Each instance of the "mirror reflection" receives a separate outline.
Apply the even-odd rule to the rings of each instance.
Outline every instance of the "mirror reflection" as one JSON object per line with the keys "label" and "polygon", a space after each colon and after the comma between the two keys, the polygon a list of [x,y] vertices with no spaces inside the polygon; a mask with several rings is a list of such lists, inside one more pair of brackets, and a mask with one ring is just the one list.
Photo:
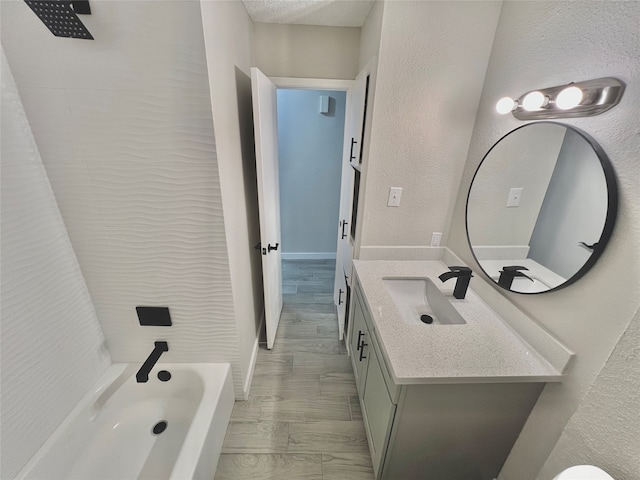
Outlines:
{"label": "mirror reflection", "polygon": [[486,155],[475,174],[468,196],[466,218],[468,239],[475,258],[486,274],[502,287],[518,293],[538,293],[566,286],[581,277],[593,264],[602,251],[614,225],[617,196],[612,168],[603,151],[590,137],[574,128],[551,122],[538,122],[521,127],[511,132],[496,143]]}

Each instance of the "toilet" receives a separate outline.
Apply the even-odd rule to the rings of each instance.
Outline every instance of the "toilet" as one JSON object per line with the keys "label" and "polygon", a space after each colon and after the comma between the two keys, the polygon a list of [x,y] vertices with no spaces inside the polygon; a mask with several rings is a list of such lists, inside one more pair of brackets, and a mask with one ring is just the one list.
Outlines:
{"label": "toilet", "polygon": [[580,465],[576,466],[573,466],[559,473],[553,480],[616,480],[608,474],[599,468],[591,465]]}

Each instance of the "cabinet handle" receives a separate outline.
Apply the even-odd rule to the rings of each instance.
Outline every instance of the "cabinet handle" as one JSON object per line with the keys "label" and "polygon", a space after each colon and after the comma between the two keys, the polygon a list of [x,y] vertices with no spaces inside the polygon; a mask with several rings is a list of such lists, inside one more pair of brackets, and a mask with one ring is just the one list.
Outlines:
{"label": "cabinet handle", "polygon": [[[359,351],[362,347],[361,343],[362,337],[364,334],[365,333],[359,330],[358,336],[357,347],[357,351]],[[363,340],[362,343],[364,343]]]}
{"label": "cabinet handle", "polygon": [[342,289],[339,289],[339,303],[337,304],[341,305],[343,302],[341,297],[343,293],[344,293]]}
{"label": "cabinet handle", "polygon": [[362,360],[367,358],[367,357],[363,355],[364,351],[364,347],[368,345],[368,344],[363,341],[361,345],[360,353],[359,357],[359,361],[363,361]]}
{"label": "cabinet handle", "polygon": [[356,142],[354,138],[352,138],[351,141],[350,157],[350,161],[352,161],[356,159],[356,158],[353,153],[353,148],[356,143],[357,145],[357,140]]}
{"label": "cabinet handle", "polygon": [[347,236],[347,234],[345,232],[345,226],[348,225],[348,222],[344,221],[342,223],[341,235],[341,239],[345,239]]}

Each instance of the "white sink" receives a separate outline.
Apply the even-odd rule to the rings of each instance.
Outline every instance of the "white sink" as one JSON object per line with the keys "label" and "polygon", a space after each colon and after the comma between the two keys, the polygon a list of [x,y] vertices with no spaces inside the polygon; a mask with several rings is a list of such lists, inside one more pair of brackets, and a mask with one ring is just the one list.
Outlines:
{"label": "white sink", "polygon": [[[467,323],[429,278],[384,278],[383,281],[394,302],[401,317],[408,325],[458,325]],[[420,318],[425,318],[426,322]]]}

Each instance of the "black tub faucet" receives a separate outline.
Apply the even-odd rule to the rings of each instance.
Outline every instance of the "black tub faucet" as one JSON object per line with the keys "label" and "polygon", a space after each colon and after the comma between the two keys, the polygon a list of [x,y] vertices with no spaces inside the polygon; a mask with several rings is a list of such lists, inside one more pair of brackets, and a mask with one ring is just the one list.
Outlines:
{"label": "black tub faucet", "polygon": [[161,356],[163,352],[168,352],[168,343],[165,341],[156,341],[154,349],[146,360],[136,374],[136,381],[139,383],[144,383],[148,381],[150,371]]}
{"label": "black tub faucet", "polygon": [[524,277],[532,281],[534,280],[520,270],[527,270],[529,269],[523,266],[505,266],[500,272],[500,276],[498,282],[499,285],[506,289],[510,290],[515,277]]}
{"label": "black tub faucet", "polygon": [[457,278],[455,287],[454,288],[453,296],[458,299],[464,299],[469,285],[470,280],[472,277],[472,271],[469,267],[463,266],[449,266],[449,271],[444,273],[439,276],[439,279],[444,282],[452,278]]}

